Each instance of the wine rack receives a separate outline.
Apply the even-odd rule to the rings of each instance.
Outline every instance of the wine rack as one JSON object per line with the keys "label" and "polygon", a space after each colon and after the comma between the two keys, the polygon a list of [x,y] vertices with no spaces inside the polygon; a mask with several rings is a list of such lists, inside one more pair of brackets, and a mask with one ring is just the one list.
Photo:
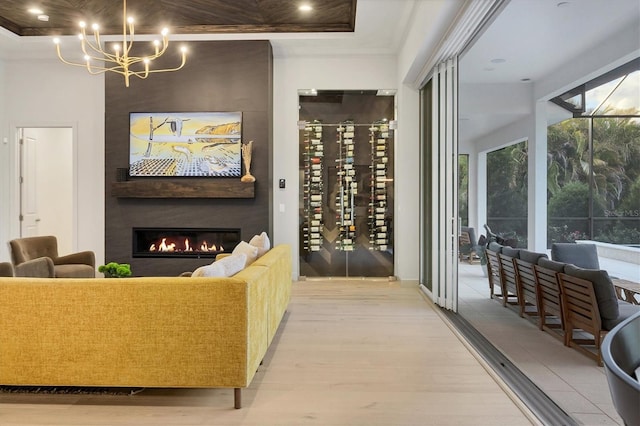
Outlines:
{"label": "wine rack", "polygon": [[336,242],[336,249],[343,251],[353,251],[355,246],[356,234],[356,221],[355,196],[357,195],[358,187],[356,178],[354,142],[355,134],[355,127],[353,121],[346,121],[338,125],[337,132],[338,153],[337,164],[338,188],[336,199],[336,206],[337,218],[336,222],[339,232]]}
{"label": "wine rack", "polygon": [[323,216],[322,207],[324,195],[323,163],[324,155],[324,146],[322,138],[323,132],[322,124],[317,120],[305,125],[303,137],[305,150],[303,154],[304,171],[305,177],[303,185],[303,199],[304,205],[303,209],[304,221],[302,229],[303,249],[308,252],[315,252],[320,251],[323,243]]}
{"label": "wine rack", "polygon": [[386,119],[372,124],[369,130],[369,134],[371,150],[370,199],[368,211],[369,237],[369,250],[387,251],[389,247],[389,225],[387,221],[388,211],[388,186],[389,178],[388,174],[389,158],[389,124]]}

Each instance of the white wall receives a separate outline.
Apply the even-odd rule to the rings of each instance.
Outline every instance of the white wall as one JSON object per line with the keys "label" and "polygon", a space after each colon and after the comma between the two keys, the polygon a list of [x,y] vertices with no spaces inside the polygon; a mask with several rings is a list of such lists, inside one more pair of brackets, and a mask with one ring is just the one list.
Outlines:
{"label": "white wall", "polygon": [[[3,130],[0,134],[0,262],[10,260],[7,242],[8,241],[9,215],[10,210],[9,195],[9,183],[8,172],[10,168],[11,158],[9,151],[8,137]],[[6,93],[6,78],[5,63],[0,59],[0,129],[6,129],[7,125],[6,114],[6,103],[7,98]]]}
{"label": "white wall", "polygon": [[[16,144],[16,128],[21,127],[74,127],[75,162],[77,169],[76,179],[77,197],[76,227],[74,250],[93,250],[96,254],[96,262],[104,261],[104,79],[100,76],[91,76],[82,69],[69,67],[55,60],[26,60],[20,60],[0,62],[0,69],[5,68],[1,75],[5,95],[0,97],[0,111],[4,111],[4,120],[0,121],[0,142],[7,138],[9,144],[0,143],[0,152],[3,164],[0,168],[0,181],[2,185],[0,204],[8,219],[0,221],[0,241],[5,242],[19,235],[16,174],[15,161],[17,153]],[[0,260],[9,260],[6,244],[0,244]]]}

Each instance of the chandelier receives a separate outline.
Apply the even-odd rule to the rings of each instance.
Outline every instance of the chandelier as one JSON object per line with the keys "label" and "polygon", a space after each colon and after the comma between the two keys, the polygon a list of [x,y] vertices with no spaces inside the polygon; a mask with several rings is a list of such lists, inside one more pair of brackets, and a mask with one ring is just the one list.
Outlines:
{"label": "chandelier", "polygon": [[78,36],[80,40],[82,53],[84,54],[84,63],[69,61],[62,57],[59,38],[54,39],[58,57],[65,64],[76,66],[86,67],[89,73],[93,75],[109,72],[114,72],[123,76],[125,80],[125,86],[129,88],[130,76],[146,79],[152,73],[176,71],[182,68],[186,61],[186,48],[182,46],[181,51],[182,58],[180,65],[174,68],[162,69],[151,69],[150,65],[153,60],[164,54],[168,46],[168,29],[164,28],[161,33],[162,41],[157,40],[153,41],[153,53],[146,56],[129,56],[134,40],[134,20],[126,15],[126,0],[123,0],[123,38],[122,43],[116,42],[110,43],[112,52],[107,51],[107,45],[101,41],[98,23],[92,25],[93,35],[92,39],[86,36],[86,22],[80,22],[80,32]]}

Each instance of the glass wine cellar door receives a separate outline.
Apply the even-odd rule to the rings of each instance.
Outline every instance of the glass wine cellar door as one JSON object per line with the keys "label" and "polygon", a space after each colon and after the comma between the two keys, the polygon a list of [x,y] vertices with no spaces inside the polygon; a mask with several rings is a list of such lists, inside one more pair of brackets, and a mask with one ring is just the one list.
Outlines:
{"label": "glass wine cellar door", "polygon": [[301,91],[299,98],[300,111],[299,120],[300,193],[299,212],[300,276],[305,277],[394,277],[393,242],[393,141],[395,97],[387,92],[375,91]]}

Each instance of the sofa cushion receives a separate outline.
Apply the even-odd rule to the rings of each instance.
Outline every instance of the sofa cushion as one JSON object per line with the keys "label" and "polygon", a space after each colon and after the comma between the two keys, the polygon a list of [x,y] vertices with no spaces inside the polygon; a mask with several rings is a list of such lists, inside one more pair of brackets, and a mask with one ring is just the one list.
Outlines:
{"label": "sofa cushion", "polygon": [[258,248],[244,241],[242,241],[233,249],[232,254],[246,254],[246,260],[245,267],[251,265],[258,257]]}
{"label": "sofa cushion", "polygon": [[554,260],[572,264],[582,268],[595,269],[600,269],[596,245],[594,244],[560,243],[553,243],[551,249],[551,258]]}
{"label": "sofa cushion", "polygon": [[543,253],[532,252],[532,251],[522,249],[519,253],[519,259],[520,259],[531,264],[537,264],[538,260],[541,258],[547,258],[547,255]]}
{"label": "sofa cushion", "polygon": [[584,269],[571,264],[567,264],[564,269],[564,273],[569,275],[587,280],[592,282],[600,313],[602,320],[616,320],[619,315],[618,301],[613,284],[607,272],[603,270],[588,269]]}
{"label": "sofa cushion", "polygon": [[266,233],[267,232],[263,232],[259,235],[255,235],[249,242],[249,244],[258,248],[258,257],[263,256],[271,247],[270,239]]}
{"label": "sofa cushion", "polygon": [[95,271],[94,267],[88,265],[80,264],[61,264],[59,265],[54,265],[54,272],[56,278],[95,278]]}
{"label": "sofa cushion", "polygon": [[243,252],[239,254],[231,255],[215,261],[213,263],[198,268],[192,273],[191,277],[229,277],[239,272],[244,268],[246,260],[246,256]]}
{"label": "sofa cushion", "polygon": [[620,323],[625,320],[639,312],[640,312],[640,306],[636,305],[623,301],[618,301],[619,314],[617,318],[612,320],[608,319],[602,319],[602,329],[609,331],[611,330]]}
{"label": "sofa cushion", "polygon": [[514,258],[519,258],[520,249],[515,249],[511,247],[506,246],[502,246],[501,254]]}
{"label": "sofa cushion", "polygon": [[542,257],[538,259],[537,265],[538,265],[544,268],[558,272],[564,272],[564,269],[566,264],[562,262],[559,262],[551,260],[545,257]]}

